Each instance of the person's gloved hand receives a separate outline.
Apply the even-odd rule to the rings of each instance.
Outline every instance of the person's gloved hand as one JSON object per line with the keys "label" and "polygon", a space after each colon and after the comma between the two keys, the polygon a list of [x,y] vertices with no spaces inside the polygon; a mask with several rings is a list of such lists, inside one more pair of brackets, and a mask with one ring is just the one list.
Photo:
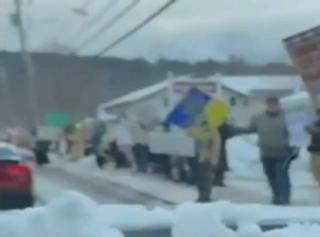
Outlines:
{"label": "person's gloved hand", "polygon": [[299,157],[300,149],[301,148],[296,147],[292,147],[292,153],[289,158],[290,160],[294,160],[298,158]]}
{"label": "person's gloved hand", "polygon": [[291,162],[299,157],[300,149],[297,147],[293,147],[290,149],[292,149],[290,154],[286,160],[285,161],[282,168],[284,169],[288,169],[289,166]]}

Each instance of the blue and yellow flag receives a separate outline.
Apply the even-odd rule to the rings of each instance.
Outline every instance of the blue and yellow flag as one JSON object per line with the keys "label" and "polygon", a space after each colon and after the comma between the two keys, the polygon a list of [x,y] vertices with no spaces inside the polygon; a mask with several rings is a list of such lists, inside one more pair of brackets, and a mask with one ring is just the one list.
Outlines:
{"label": "blue and yellow flag", "polygon": [[177,105],[168,116],[165,122],[167,125],[173,124],[184,129],[185,129],[191,126],[198,120],[200,116],[202,116],[204,110],[207,104],[211,99],[211,97],[207,94],[203,92],[196,88],[193,88],[189,90],[189,91],[179,104],[177,104]]}

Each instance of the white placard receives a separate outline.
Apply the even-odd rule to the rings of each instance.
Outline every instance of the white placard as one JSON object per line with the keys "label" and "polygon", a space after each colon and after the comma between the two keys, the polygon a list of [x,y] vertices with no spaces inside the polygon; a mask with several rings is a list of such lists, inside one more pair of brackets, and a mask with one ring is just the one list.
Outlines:
{"label": "white placard", "polygon": [[289,142],[291,146],[304,147],[306,147],[309,143],[310,138],[305,128],[313,122],[313,116],[303,111],[290,111],[285,114],[287,126],[289,133]]}
{"label": "white placard", "polygon": [[62,130],[58,128],[53,127],[49,127],[43,126],[42,127],[38,127],[37,134],[38,139],[48,140],[53,141],[57,141],[61,138]]}
{"label": "white placard", "polygon": [[308,133],[306,132],[305,128],[313,122],[315,116],[312,107],[311,99],[307,91],[299,92],[285,98],[281,99],[281,105],[284,110],[288,131],[289,129],[289,141],[290,145],[300,147],[305,147],[309,145],[310,137]]}
{"label": "white placard", "polygon": [[182,133],[173,131],[174,132],[169,132],[155,131],[157,132],[153,132],[149,133],[150,142],[149,145],[150,151],[155,154],[166,154],[175,156],[190,157],[194,157],[195,155],[195,147],[194,140],[186,135]]}

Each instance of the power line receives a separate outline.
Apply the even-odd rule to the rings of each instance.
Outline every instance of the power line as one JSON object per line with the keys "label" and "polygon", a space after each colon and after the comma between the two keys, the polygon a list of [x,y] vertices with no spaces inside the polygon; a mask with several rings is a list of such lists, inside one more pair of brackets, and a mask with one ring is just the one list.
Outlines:
{"label": "power line", "polygon": [[102,8],[101,9],[92,19],[83,24],[83,26],[81,28],[80,33],[83,33],[86,29],[91,27],[93,26],[103,18],[107,12],[111,10],[117,3],[119,1],[115,0],[111,0]]}
{"label": "power line", "polygon": [[88,29],[90,30],[92,26],[93,26],[104,17],[106,13],[112,9],[117,3],[119,1],[115,0],[109,0],[107,4],[102,7],[102,8],[93,18],[88,20],[87,22],[83,23],[80,29],[74,36],[70,37],[68,41],[72,41],[77,38],[82,34]]}
{"label": "power line", "polygon": [[[111,20],[107,22],[102,26],[94,33],[88,37],[85,41],[78,46],[78,50],[80,50],[92,41],[93,41],[98,37],[100,36],[103,31],[104,33],[110,29],[112,27],[118,22],[133,9],[136,7],[141,0],[133,0],[130,4],[125,7],[124,9],[114,16]],[[72,53],[76,53],[77,50],[76,50]]]}
{"label": "power line", "polygon": [[178,0],[171,0],[168,2],[160,8],[155,12],[149,16],[135,27],[128,32],[122,36],[106,47],[97,54],[97,56],[101,56],[118,45],[119,44],[126,40],[126,39],[130,37],[142,28],[149,23],[155,18],[165,11],[166,10]]}

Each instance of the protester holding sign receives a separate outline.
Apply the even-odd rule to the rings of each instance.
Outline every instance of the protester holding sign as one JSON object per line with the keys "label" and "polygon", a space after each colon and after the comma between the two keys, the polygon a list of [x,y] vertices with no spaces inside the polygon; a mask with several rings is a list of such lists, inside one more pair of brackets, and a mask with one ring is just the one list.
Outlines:
{"label": "protester holding sign", "polygon": [[195,182],[197,186],[198,192],[198,197],[197,202],[211,202],[211,191],[213,179],[213,172],[214,166],[218,163],[220,155],[221,142],[221,138],[219,132],[216,128],[211,127],[206,120],[202,120],[204,121],[199,125],[197,125],[197,131],[195,128],[189,129],[188,134],[192,137],[196,139],[197,147],[197,154],[195,172]]}
{"label": "protester holding sign", "polygon": [[196,141],[197,151],[195,162],[195,181],[198,191],[198,202],[211,202],[211,191],[214,174],[214,168],[219,162],[221,146],[221,138],[219,128],[224,122],[230,113],[230,108],[223,102],[217,99],[213,99],[205,93],[193,87],[173,110],[169,115],[166,121],[166,124],[173,124],[180,127],[186,131],[188,135]]}

